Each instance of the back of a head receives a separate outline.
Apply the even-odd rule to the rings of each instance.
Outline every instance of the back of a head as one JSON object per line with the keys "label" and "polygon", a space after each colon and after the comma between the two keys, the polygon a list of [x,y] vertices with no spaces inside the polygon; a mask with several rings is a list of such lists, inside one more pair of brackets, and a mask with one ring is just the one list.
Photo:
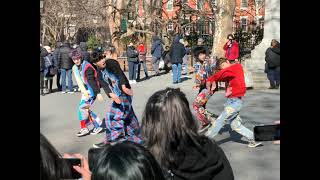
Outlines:
{"label": "back of a head", "polygon": [[188,101],[185,94],[181,92],[179,88],[175,89],[171,88],[166,88],[165,90],[161,90],[153,94],[148,100],[142,118],[142,135],[145,141],[146,146],[153,154],[159,162],[161,166],[169,166],[169,164],[175,163],[178,157],[174,157],[186,148],[193,146],[198,146],[201,138],[197,133],[197,125],[190,110]]}
{"label": "back of a head", "polygon": [[161,168],[155,159],[149,151],[142,146],[138,144],[128,141],[120,143],[115,144],[117,145],[107,147],[103,151],[99,153],[98,158],[97,164],[93,166],[91,180],[164,180]]}
{"label": "back of a head", "polygon": [[45,137],[45,136],[40,133],[40,179],[43,180],[60,180],[61,177],[68,177],[71,173],[67,167],[63,162],[61,159],[61,155],[58,152],[50,143]]}

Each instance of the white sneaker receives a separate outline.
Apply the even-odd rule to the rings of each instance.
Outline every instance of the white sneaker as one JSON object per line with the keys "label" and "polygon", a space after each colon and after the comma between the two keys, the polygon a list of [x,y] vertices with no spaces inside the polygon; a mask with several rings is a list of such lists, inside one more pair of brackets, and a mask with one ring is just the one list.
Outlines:
{"label": "white sneaker", "polygon": [[133,80],[133,84],[136,84],[137,83],[136,80]]}
{"label": "white sneaker", "polygon": [[101,132],[103,129],[102,127],[97,127],[99,128],[94,128],[90,134],[93,135],[95,135]]}
{"label": "white sneaker", "polygon": [[89,132],[90,132],[88,128],[84,128],[80,129],[80,130],[76,135],[79,137],[89,134]]}
{"label": "white sneaker", "polygon": [[129,80],[129,84],[133,84],[135,83],[131,80]]}

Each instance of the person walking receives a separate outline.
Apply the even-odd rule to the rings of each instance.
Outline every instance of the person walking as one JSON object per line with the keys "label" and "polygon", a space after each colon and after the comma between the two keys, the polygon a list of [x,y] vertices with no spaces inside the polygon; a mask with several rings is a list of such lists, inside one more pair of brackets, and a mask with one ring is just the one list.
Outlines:
{"label": "person walking", "polygon": [[127,54],[129,70],[129,83],[132,84],[136,84],[136,76],[137,78],[136,69],[139,62],[138,61],[139,52],[138,54],[138,52],[135,48],[132,42],[130,42],[128,47],[127,50]]}
{"label": "person walking", "polygon": [[152,62],[153,68],[155,72],[155,75],[158,76],[160,72],[159,69],[159,65],[161,57],[163,53],[163,47],[161,41],[159,37],[155,35],[153,35],[152,38],[152,45],[151,50],[152,58]]}
{"label": "person walking", "polygon": [[148,73],[148,71],[146,63],[146,49],[143,42],[140,42],[138,48],[139,57],[138,55],[139,61],[137,75],[137,80],[140,80],[140,73],[141,63],[143,66],[145,75],[145,79],[148,79],[149,78]]}
{"label": "person walking", "polygon": [[68,89],[69,89],[68,93],[74,93],[73,89],[72,72],[73,62],[70,56],[70,46],[68,42],[64,42],[64,43],[61,49],[60,50],[60,60],[59,65],[61,72],[61,76],[62,92],[63,94],[67,92],[66,89],[66,76],[68,79]]}
{"label": "person walking", "polygon": [[181,82],[181,71],[183,60],[183,58],[186,53],[184,45],[179,42],[180,38],[179,35],[176,35],[173,42],[169,54],[170,52],[170,57],[172,65],[173,77],[173,84],[176,84]]}
{"label": "person walking", "polygon": [[273,39],[272,38],[271,45],[266,51],[265,56],[266,65],[265,66],[265,71],[270,82],[270,85],[269,89],[278,89],[280,85],[280,44],[277,40]]}

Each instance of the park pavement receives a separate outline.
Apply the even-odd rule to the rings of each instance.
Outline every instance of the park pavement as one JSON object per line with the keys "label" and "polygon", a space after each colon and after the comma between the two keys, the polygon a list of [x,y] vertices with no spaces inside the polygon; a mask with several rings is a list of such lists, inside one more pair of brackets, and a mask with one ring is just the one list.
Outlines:
{"label": "park pavement", "polygon": [[[68,94],[61,94],[59,91],[45,96],[40,96],[40,130],[57,149],[61,153],[80,153],[87,155],[88,149],[91,148],[93,143],[97,143],[103,141],[104,133],[77,138],[76,134],[79,130],[80,126],[77,117],[77,110],[80,99],[80,93]],[[229,160],[235,175],[235,180],[276,180],[280,179],[280,145],[275,145],[270,142],[263,142],[263,146],[255,148],[248,148],[246,140],[236,133],[230,130],[230,126],[228,124],[215,139],[216,141],[224,151]],[[272,124],[273,121],[280,119],[280,90],[248,90],[244,98],[244,105],[240,114],[242,118],[244,125],[252,129],[254,125],[267,124]],[[142,81],[132,85],[134,93],[133,102],[134,110],[140,122],[146,102],[149,97],[156,91],[169,87],[178,87],[185,93],[191,105],[198,92],[191,89],[194,84],[194,79],[183,78],[184,82],[172,85],[172,75],[169,73],[160,76],[152,77],[150,79]],[[212,97],[207,104],[207,108],[213,113],[218,115],[222,112],[225,99],[223,90],[219,90]],[[108,110],[111,102],[103,91],[104,102],[95,101],[92,109],[102,119]]]}

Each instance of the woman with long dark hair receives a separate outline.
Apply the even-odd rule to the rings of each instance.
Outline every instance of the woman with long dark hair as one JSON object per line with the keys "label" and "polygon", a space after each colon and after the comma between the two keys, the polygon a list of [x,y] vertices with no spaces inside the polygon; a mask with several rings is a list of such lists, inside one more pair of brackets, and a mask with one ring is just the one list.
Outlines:
{"label": "woman with long dark hair", "polygon": [[142,136],[145,142],[145,145],[151,152],[158,161],[160,165],[166,174],[165,175],[175,180],[179,179],[198,180],[218,180],[216,179],[233,180],[234,178],[232,169],[222,149],[214,142],[208,139],[207,137],[199,135],[197,131],[198,130],[197,123],[194,119],[190,110],[188,101],[184,93],[179,90],[181,89],[166,88],[155,93],[148,99],[143,115],[142,122]]}

